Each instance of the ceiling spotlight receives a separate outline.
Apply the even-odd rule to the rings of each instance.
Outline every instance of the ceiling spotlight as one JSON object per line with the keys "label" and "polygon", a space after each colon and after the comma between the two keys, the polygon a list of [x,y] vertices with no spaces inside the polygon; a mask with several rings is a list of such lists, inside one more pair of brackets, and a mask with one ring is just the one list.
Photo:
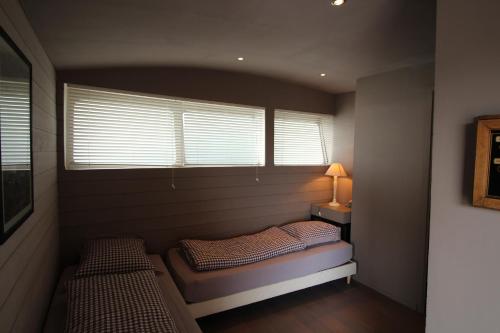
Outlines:
{"label": "ceiling spotlight", "polygon": [[238,57],[237,59],[238,61],[242,61],[245,59],[242,57]]}
{"label": "ceiling spotlight", "polygon": [[345,0],[332,0],[331,3],[334,6],[340,6],[344,4],[345,2]]}
{"label": "ceiling spotlight", "polygon": [[327,75],[325,73],[321,73],[320,75],[321,77],[325,77]]}

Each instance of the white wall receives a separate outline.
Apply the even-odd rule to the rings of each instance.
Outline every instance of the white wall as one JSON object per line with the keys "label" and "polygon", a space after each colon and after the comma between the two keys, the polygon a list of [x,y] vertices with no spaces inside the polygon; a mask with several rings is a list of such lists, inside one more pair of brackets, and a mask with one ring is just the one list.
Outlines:
{"label": "white wall", "polygon": [[0,245],[0,332],[40,332],[56,279],[58,251],[57,194],[55,86],[55,75],[53,67],[31,28],[17,0],[0,0],[0,24],[32,63],[33,69],[33,135],[34,167],[34,213],[4,244]]}
{"label": "white wall", "polygon": [[425,306],[425,280],[426,264],[429,178],[430,142],[432,111],[432,94],[434,74],[432,64],[405,68],[360,79],[357,83],[356,95],[353,186],[352,235],[355,256],[359,268],[356,280],[380,292],[409,307],[422,312]]}
{"label": "white wall", "polygon": [[500,2],[485,0],[470,1],[438,0],[437,31],[435,117],[434,124],[429,264],[428,287],[427,332],[436,333],[500,332],[500,211],[471,207],[474,156],[473,148],[475,140],[472,125],[476,116],[500,113]]}

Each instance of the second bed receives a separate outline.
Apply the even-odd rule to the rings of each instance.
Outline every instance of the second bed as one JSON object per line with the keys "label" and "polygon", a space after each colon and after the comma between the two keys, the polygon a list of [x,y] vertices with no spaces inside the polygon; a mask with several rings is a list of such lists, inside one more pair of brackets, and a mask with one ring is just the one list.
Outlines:
{"label": "second bed", "polygon": [[299,251],[254,263],[226,269],[201,272],[192,269],[179,248],[170,249],[166,255],[167,263],[176,283],[188,306],[192,315],[196,318],[248,304],[344,277],[349,278],[356,273],[356,263],[352,262],[352,245],[343,241],[315,246]]}

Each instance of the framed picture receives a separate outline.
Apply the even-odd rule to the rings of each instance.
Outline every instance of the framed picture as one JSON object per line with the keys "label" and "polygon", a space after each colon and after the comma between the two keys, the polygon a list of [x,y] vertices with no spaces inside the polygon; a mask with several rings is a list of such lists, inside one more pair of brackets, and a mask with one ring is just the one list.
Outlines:
{"label": "framed picture", "polygon": [[477,118],[476,123],[477,134],[475,168],[473,199],[473,206],[496,209],[500,209],[500,115],[497,116],[487,116]]}
{"label": "framed picture", "polygon": [[1,209],[0,244],[4,243],[15,231],[33,212],[33,189],[32,124],[32,66],[26,57],[10,38],[4,30],[0,28],[0,159],[1,172],[0,183],[0,205]]}

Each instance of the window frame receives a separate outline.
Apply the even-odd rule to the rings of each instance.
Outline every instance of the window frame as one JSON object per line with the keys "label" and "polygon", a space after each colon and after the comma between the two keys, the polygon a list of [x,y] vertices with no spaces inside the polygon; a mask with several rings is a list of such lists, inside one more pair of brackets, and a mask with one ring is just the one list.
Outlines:
{"label": "window frame", "polygon": [[[275,108],[273,111],[273,165],[280,167],[294,167],[301,166],[305,167],[324,166],[329,166],[333,161],[333,152],[335,145],[335,134],[334,115],[330,113],[324,113],[303,111],[284,109]],[[325,140],[326,138],[320,138],[322,149],[326,155],[326,162],[325,160],[325,156],[323,156],[324,161],[322,164],[312,163],[303,164],[303,163],[278,164],[276,161],[276,120],[277,119],[276,114],[278,112],[284,112],[308,115],[312,117],[315,115],[318,116],[326,116],[331,117],[331,147],[329,147]],[[320,125],[319,130],[321,134],[322,129]]]}
{"label": "window frame", "polygon": [[[224,168],[228,167],[235,168],[252,168],[265,167],[267,163],[267,155],[266,151],[267,139],[267,111],[266,107],[256,105],[252,105],[222,102],[165,95],[131,91],[84,85],[70,83],[66,82],[63,85],[63,133],[64,164],[65,170],[71,171],[88,170],[111,170],[170,169],[201,168]],[[179,164],[176,158],[176,165],[160,165],[156,166],[152,165],[117,165],[113,164],[107,165],[103,164],[95,166],[75,166],[70,163],[71,158],[68,157],[68,87],[113,93],[153,98],[174,100],[175,101],[207,104],[219,106],[232,106],[240,108],[247,108],[261,111],[263,121],[262,140],[263,147],[262,154],[262,161],[259,161],[260,164],[249,164],[247,165],[239,164]],[[184,138],[181,145],[175,147],[176,150],[182,149],[181,156],[185,155],[184,146]],[[186,163],[184,157],[182,162]]]}

